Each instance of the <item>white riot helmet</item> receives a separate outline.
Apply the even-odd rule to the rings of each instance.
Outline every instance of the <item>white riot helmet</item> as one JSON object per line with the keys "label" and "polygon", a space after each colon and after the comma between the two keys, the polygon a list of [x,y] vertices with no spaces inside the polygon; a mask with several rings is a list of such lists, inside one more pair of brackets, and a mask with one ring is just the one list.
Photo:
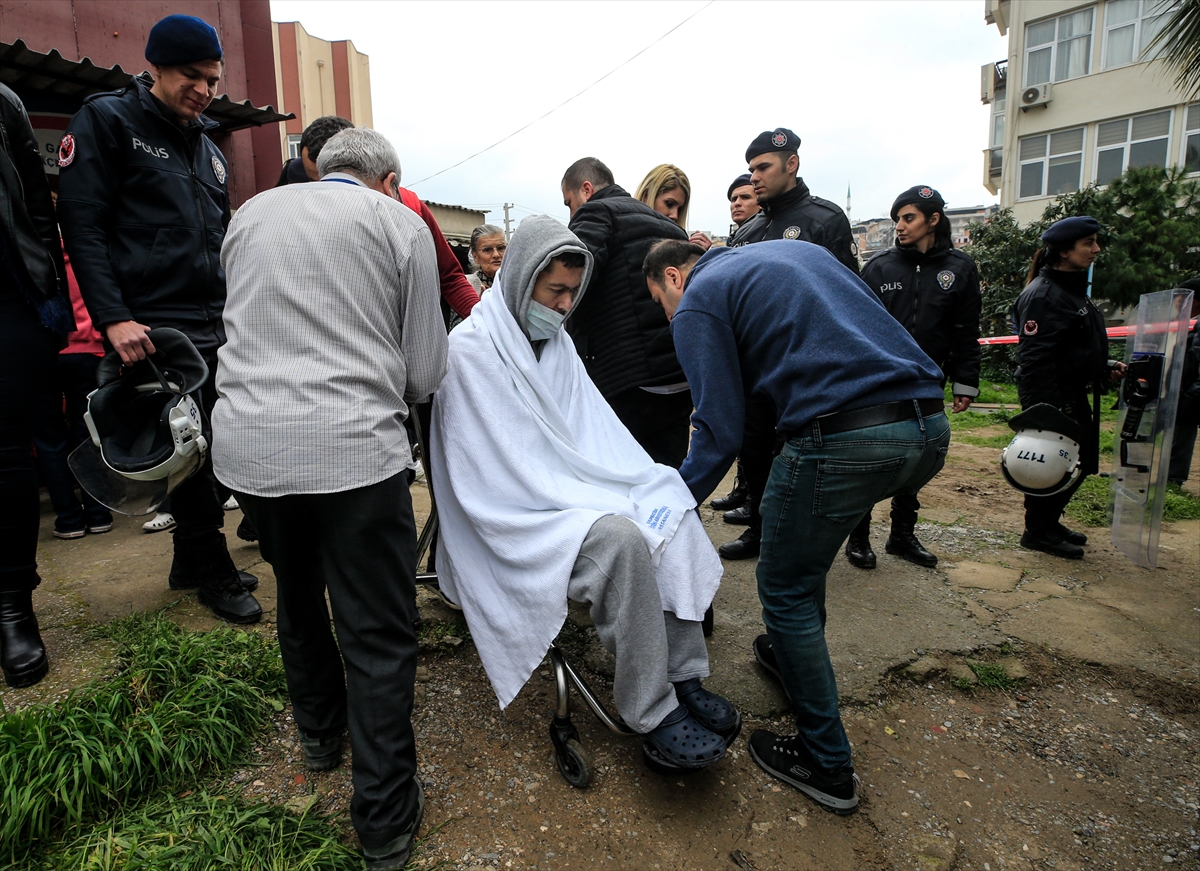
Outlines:
{"label": "white riot helmet", "polygon": [[1024,493],[1035,496],[1047,496],[1062,492],[1080,477],[1080,446],[1077,436],[1077,424],[1059,409],[1046,403],[1040,403],[1011,418],[1009,425],[1017,434],[1001,454],[1002,473],[1010,485]]}
{"label": "white riot helmet", "polygon": [[148,335],[157,352],[133,365],[125,368],[116,352],[107,355],[96,370],[99,387],[88,396],[88,409],[84,416],[91,438],[72,453],[68,462],[84,490],[110,509],[130,516],[154,512],[170,492],[202,466],[209,445],[204,437],[200,407],[190,394],[201,386],[208,377],[208,367],[186,335],[169,327],[150,330]]}

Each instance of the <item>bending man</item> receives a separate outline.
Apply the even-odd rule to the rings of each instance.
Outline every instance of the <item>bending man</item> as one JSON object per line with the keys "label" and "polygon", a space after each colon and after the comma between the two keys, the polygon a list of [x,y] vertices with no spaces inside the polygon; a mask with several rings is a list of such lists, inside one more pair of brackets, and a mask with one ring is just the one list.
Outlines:
{"label": "bending man", "polygon": [[502,707],[509,704],[538,665],[566,619],[568,598],[588,604],[602,642],[616,657],[614,700],[625,723],[643,736],[647,764],[659,772],[701,768],[720,759],[740,728],[740,715],[727,701],[701,688],[710,668],[700,622],[716,591],[723,570],[694,509],[697,504],[675,469],[651,461],[592,383],[562,323],[578,304],[592,269],[592,256],[575,235],[549,216],[527,218],[512,238],[493,289],[451,335],[447,375],[433,403],[431,475],[441,520],[438,564],[443,592],[462,606],[480,656]]}

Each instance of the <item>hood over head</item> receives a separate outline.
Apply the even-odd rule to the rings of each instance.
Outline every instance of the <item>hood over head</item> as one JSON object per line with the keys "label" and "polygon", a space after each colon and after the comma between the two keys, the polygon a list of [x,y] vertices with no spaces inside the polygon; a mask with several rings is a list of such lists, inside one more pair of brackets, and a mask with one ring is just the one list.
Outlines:
{"label": "hood over head", "polygon": [[525,322],[537,276],[549,265],[553,257],[569,252],[583,253],[585,260],[581,289],[573,301],[572,313],[577,309],[590,279],[593,266],[592,255],[579,239],[562,223],[548,216],[538,215],[524,218],[510,240],[497,280],[506,305],[524,334],[528,337],[528,330]]}

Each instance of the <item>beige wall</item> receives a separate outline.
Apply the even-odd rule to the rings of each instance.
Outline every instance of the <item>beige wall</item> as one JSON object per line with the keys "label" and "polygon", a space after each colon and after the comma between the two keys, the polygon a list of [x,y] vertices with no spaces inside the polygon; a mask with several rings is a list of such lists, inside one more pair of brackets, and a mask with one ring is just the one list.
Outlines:
{"label": "beige wall", "polygon": [[[1084,126],[1081,185],[1094,181],[1096,170],[1096,123],[1168,108],[1173,110],[1168,141],[1168,161],[1173,164],[1182,162],[1187,100],[1172,84],[1172,77],[1159,62],[1137,63],[1108,70],[1103,69],[1104,33],[1107,2],[1080,3],[1069,0],[985,0],[987,20],[1008,36],[1008,62],[1003,169],[998,192],[1003,207],[1012,207],[1018,222],[1036,220],[1054,195],[1019,199],[1019,138],[1031,135]],[[1024,87],[1025,34],[1028,23],[1091,7],[1093,16],[1089,74],[1051,84],[1051,101],[1045,106],[1021,110],[1019,96]]]}
{"label": "beige wall", "polygon": [[448,239],[465,242],[469,242],[470,236],[475,227],[485,223],[486,212],[467,209],[463,207],[447,205],[426,201],[427,205],[434,216],[443,234]]}

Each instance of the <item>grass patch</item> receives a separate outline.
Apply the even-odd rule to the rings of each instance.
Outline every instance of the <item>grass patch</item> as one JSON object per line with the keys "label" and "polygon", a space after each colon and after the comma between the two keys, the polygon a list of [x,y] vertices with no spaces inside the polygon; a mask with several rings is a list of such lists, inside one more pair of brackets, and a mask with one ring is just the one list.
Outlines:
{"label": "grass patch", "polygon": [[446,621],[438,620],[424,620],[417,626],[417,636],[419,644],[428,645],[435,645],[448,637],[459,637],[465,641],[470,639],[470,634],[464,619],[460,619]]}
{"label": "grass patch", "polygon": [[1013,434],[1009,432],[1005,434],[987,435],[975,435],[969,434],[961,435],[954,440],[958,442],[979,446],[994,448],[999,450],[1007,446],[1013,440]]}
{"label": "grass patch", "polygon": [[243,758],[255,735],[275,711],[282,710],[286,689],[277,645],[259,634],[224,628],[202,633],[185,631],[161,615],[135,615],[98,630],[117,644],[118,671],[113,677],[85,685],[54,706],[35,706],[0,717],[0,786],[4,811],[0,818],[0,856],[16,864],[64,827],[79,827],[106,818],[158,791],[194,782],[199,775],[227,768]]}
{"label": "grass patch", "polygon": [[238,797],[200,792],[151,802],[86,831],[42,859],[41,869],[77,869],[81,871],[208,871],[217,867],[250,871],[357,871],[363,866],[357,850],[340,842],[338,828],[319,814],[294,814],[282,807],[244,801]]}
{"label": "grass patch", "polygon": [[[957,414],[948,415],[951,431],[955,433],[990,427],[1005,423],[1005,421],[992,414],[972,411],[968,410]],[[1011,431],[1009,431],[1009,439],[1011,439]]]}
{"label": "grass patch", "polygon": [[1164,521],[1171,521],[1195,519],[1200,518],[1200,500],[1191,494],[1175,486],[1169,486],[1165,494],[1163,516]]}
{"label": "grass patch", "polygon": [[[975,662],[966,663],[978,679],[978,686],[996,690],[1009,690],[1021,683],[1021,679],[1011,678],[1003,666],[995,663]],[[960,678],[955,681],[954,685],[961,689],[970,688],[970,683]]]}
{"label": "grass patch", "polygon": [[[1110,479],[1090,475],[1075,493],[1066,509],[1067,515],[1088,526],[1099,527],[1111,525]],[[1170,485],[1165,492],[1162,521],[1171,522],[1200,518],[1200,500],[1191,494]]]}

